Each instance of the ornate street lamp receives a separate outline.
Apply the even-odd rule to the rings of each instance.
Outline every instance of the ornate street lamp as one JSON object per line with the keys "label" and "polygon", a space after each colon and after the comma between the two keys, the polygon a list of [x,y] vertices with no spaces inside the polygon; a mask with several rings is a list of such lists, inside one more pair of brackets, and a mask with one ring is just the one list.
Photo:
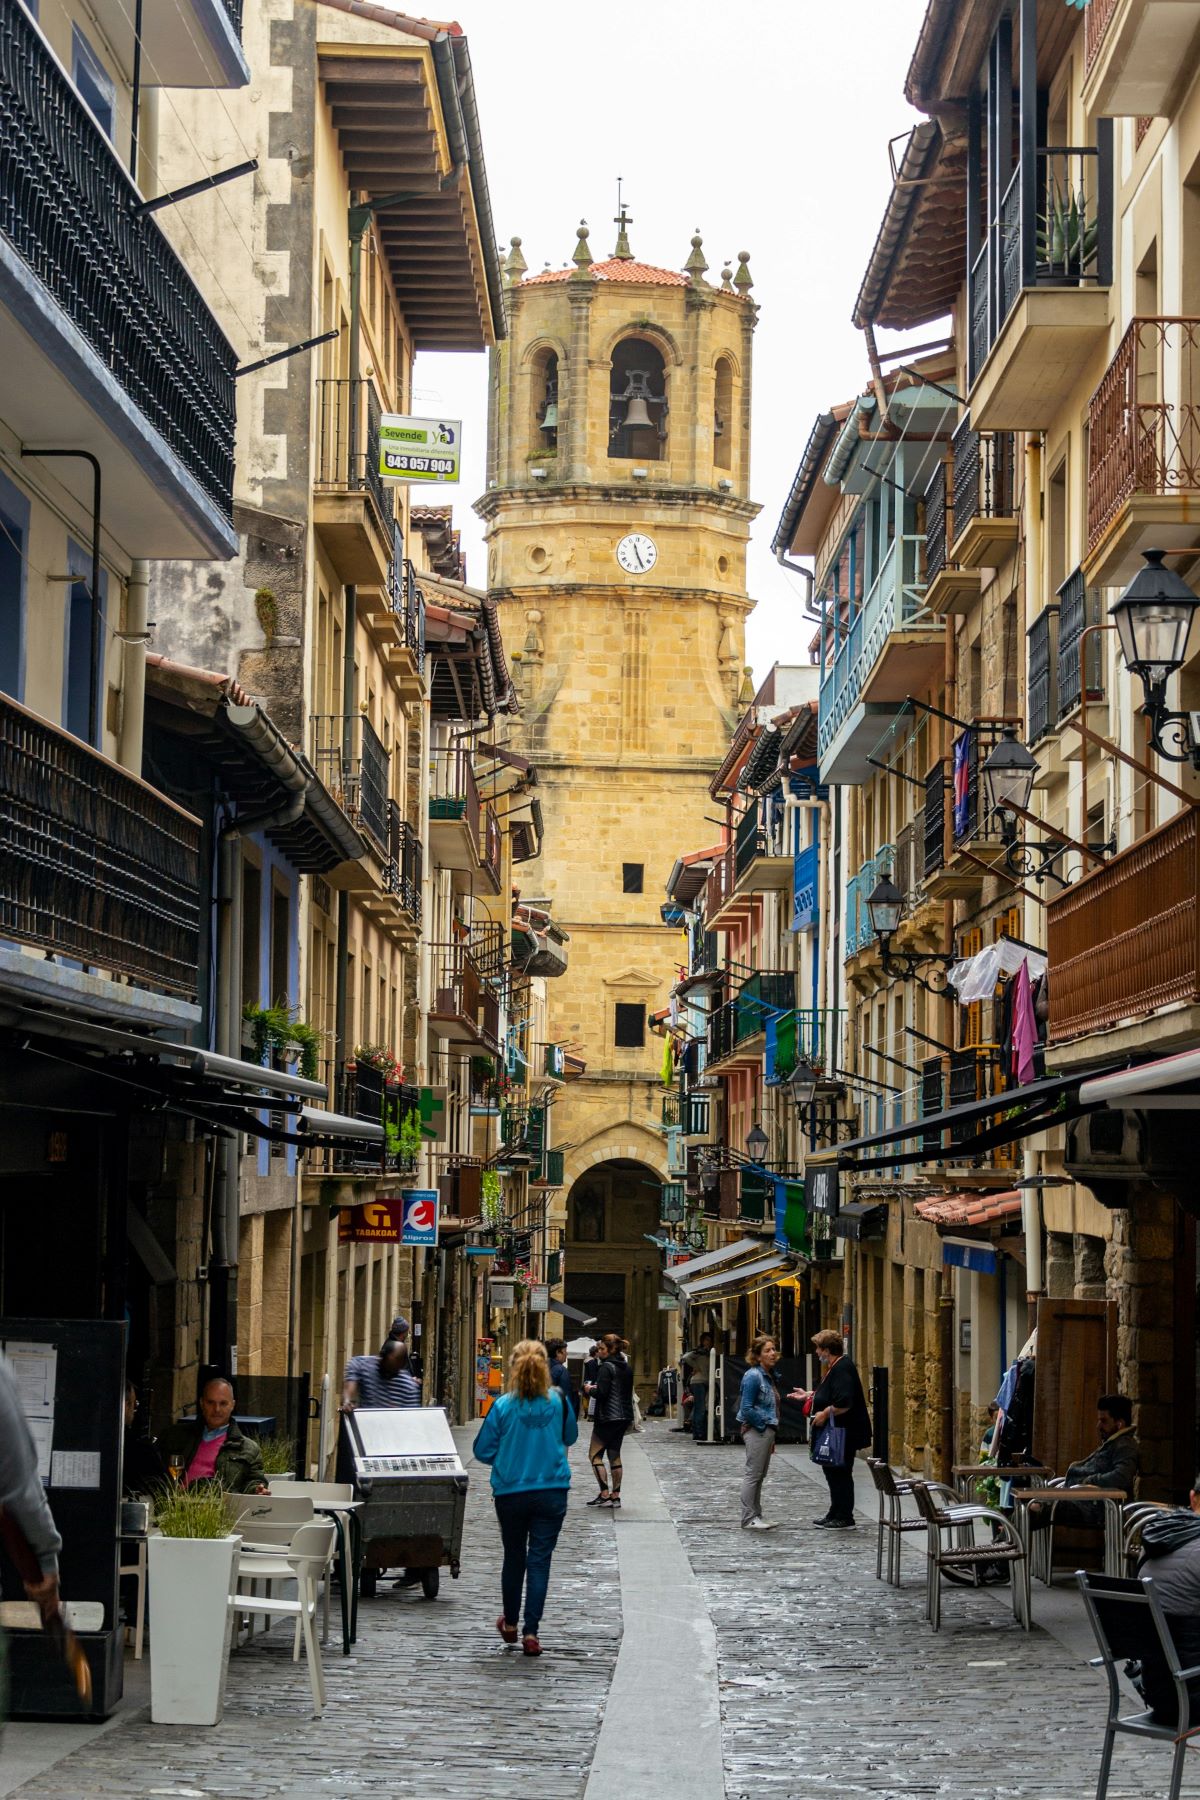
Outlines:
{"label": "ornate street lamp", "polygon": [[806,1058],[799,1058],[789,1076],[786,1084],[799,1111],[804,1111],[814,1101],[821,1079],[820,1074]]}
{"label": "ornate street lamp", "polygon": [[[890,939],[898,929],[905,910],[905,897],[889,876],[883,875],[865,902],[869,920],[878,941],[883,972],[893,978],[916,981],[930,993],[941,993],[945,991],[948,970],[956,959],[952,956],[936,953],[892,952]],[[919,972],[927,966],[931,968],[932,979],[927,978]]]}
{"label": "ornate street lamp", "polygon": [[1150,719],[1153,746],[1163,759],[1200,767],[1200,746],[1189,713],[1169,711],[1166,702],[1166,682],[1187,660],[1189,642],[1200,599],[1182,578],[1162,565],[1166,551],[1154,548],[1143,552],[1145,563],[1108,613],[1117,631],[1125,664],[1142,682],[1145,715]]}
{"label": "ornate street lamp", "polygon": [[769,1140],[767,1135],[760,1125],[756,1123],[746,1137],[745,1142],[747,1151],[752,1161],[759,1164],[763,1162],[769,1147]]}
{"label": "ornate street lamp", "polygon": [[1029,809],[1034,781],[1040,765],[1026,746],[1019,741],[1014,726],[1006,725],[999,741],[995,744],[982,766],[981,773],[987,812],[998,815],[1006,829],[1013,829],[1014,811],[1023,812]]}

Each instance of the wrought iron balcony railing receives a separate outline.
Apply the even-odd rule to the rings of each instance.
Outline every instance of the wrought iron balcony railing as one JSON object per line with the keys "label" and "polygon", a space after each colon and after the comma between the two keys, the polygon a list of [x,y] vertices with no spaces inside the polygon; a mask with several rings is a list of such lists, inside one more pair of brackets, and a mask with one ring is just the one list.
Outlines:
{"label": "wrought iron balcony railing", "polygon": [[926,546],[926,579],[930,585],[946,566],[948,553],[948,519],[947,464],[941,460],[936,466],[925,496]]}
{"label": "wrought iron balcony railing", "polygon": [[1059,610],[1057,665],[1058,719],[1064,719],[1081,705],[1081,650],[1087,661],[1087,699],[1101,700],[1104,690],[1103,647],[1098,634],[1094,633],[1086,646],[1082,642],[1082,634],[1088,626],[1103,623],[1104,611],[1099,590],[1087,588],[1082,569],[1077,569],[1058,590]]}
{"label": "wrought iron balcony railing", "polygon": [[1098,128],[1095,146],[1042,146],[1019,161],[984,225],[983,240],[969,273],[969,381],[973,384],[1022,292],[1041,285],[1064,287],[1107,286],[1112,280],[1113,224],[1113,166],[1111,130]]}
{"label": "wrought iron balcony railing", "polygon": [[980,432],[973,429],[968,415],[960,421],[952,436],[953,459],[953,541],[958,541],[973,518],[1006,519],[1014,515],[1014,471],[1015,439],[1011,432]]}
{"label": "wrought iron balcony railing", "polygon": [[365,715],[318,715],[312,716],[312,762],[318,774],[344,812],[371,835],[378,850],[388,857],[391,843],[391,823],[389,813],[390,756]]}
{"label": "wrought iron balcony railing", "polygon": [[1124,504],[1136,497],[1194,496],[1200,488],[1200,316],[1135,317],[1089,404],[1087,507],[1088,550],[1094,550]]}
{"label": "wrought iron balcony railing", "polygon": [[1032,745],[1054,728],[1059,716],[1059,683],[1057,645],[1059,626],[1059,607],[1049,606],[1037,615],[1027,631],[1028,655],[1028,681],[1029,741]]}
{"label": "wrought iron balcony railing", "polygon": [[409,559],[400,557],[393,560],[391,575],[393,586],[393,609],[403,622],[403,634],[405,645],[413,654],[419,663],[423,662],[425,646],[425,599],[412,563]]}
{"label": "wrought iron balcony railing", "polygon": [[421,841],[408,821],[404,819],[399,804],[390,798],[387,803],[388,819],[388,859],[386,877],[389,888],[399,896],[402,905],[411,915],[415,923],[420,924],[422,905],[423,854]]}
{"label": "wrought iron balcony railing", "polygon": [[364,378],[322,378],[317,381],[317,460],[315,486],[326,491],[365,491],[370,495],[382,527],[390,532],[393,520],[393,503],[379,472],[381,404],[373,384]]}
{"label": "wrought iron balcony railing", "polygon": [[235,353],[153,216],[138,212],[140,194],[24,6],[0,6],[0,232],[224,518],[232,519]]}
{"label": "wrought iron balcony railing", "polygon": [[434,821],[463,820],[478,845],[480,829],[480,796],[470,753],[462,748],[433,751],[431,758],[431,774],[429,807],[430,819]]}
{"label": "wrought iron balcony railing", "polygon": [[0,694],[0,935],[79,962],[92,969],[126,975],[139,985],[196,1000],[198,988],[200,823],[144,782],[107,761],[84,744]]}
{"label": "wrought iron balcony railing", "polygon": [[819,1070],[829,1070],[838,1065],[845,1014],[841,1009],[796,1008],[767,1023],[763,1081],[768,1085],[779,1085],[785,1082],[800,1061],[807,1061]]}

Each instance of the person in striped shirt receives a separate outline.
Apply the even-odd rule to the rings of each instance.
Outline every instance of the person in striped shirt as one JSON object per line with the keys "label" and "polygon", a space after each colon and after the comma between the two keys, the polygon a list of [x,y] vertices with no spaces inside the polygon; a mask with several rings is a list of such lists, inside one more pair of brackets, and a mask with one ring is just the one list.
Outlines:
{"label": "person in striped shirt", "polygon": [[359,1406],[369,1408],[419,1407],[422,1401],[421,1384],[409,1367],[409,1353],[406,1345],[394,1338],[388,1338],[377,1356],[363,1355],[352,1357],[346,1366],[342,1402],[342,1411],[353,1411]]}

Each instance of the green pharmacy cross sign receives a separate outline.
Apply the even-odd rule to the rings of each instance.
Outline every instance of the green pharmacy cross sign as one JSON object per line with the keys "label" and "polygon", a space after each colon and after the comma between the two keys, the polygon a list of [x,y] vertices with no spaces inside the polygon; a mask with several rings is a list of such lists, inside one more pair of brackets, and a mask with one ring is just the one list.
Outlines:
{"label": "green pharmacy cross sign", "polygon": [[460,474],[461,421],[422,418],[385,412],[380,419],[378,475],[383,481],[394,483],[458,483]]}

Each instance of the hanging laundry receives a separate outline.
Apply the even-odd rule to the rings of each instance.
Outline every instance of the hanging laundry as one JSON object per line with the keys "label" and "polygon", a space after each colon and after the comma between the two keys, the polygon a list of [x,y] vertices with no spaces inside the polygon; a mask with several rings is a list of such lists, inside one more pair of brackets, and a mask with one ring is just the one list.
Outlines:
{"label": "hanging laundry", "polygon": [[1038,1044],[1038,1029],[1033,1004],[1028,963],[1023,960],[1016,974],[1013,1019],[1013,1041],[1012,1058],[1013,1068],[1021,1085],[1031,1081],[1035,1074],[1035,1054]]}
{"label": "hanging laundry", "polygon": [[970,775],[973,732],[965,729],[953,743],[953,827],[956,840],[967,835],[970,822]]}

